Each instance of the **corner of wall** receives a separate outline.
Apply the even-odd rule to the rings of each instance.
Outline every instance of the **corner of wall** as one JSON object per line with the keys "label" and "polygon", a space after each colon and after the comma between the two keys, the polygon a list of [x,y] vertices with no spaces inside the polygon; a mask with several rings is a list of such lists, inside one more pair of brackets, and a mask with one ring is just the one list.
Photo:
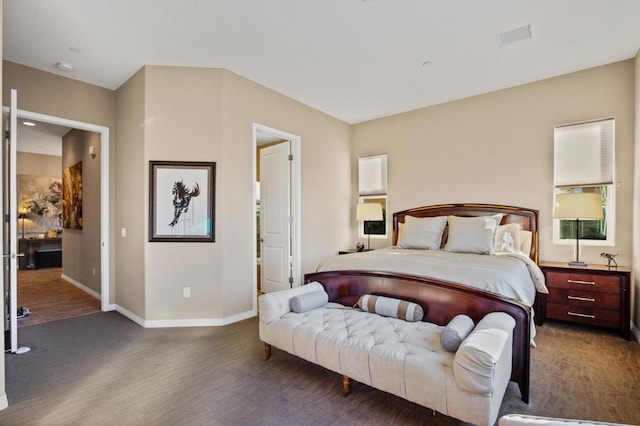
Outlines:
{"label": "corner of wall", "polygon": [[[631,316],[632,320],[635,325],[640,325],[640,223],[640,120],[640,48],[634,59],[635,102],[634,160],[633,193],[632,205],[633,212],[633,222],[632,226],[633,232],[632,255],[632,268],[631,311]],[[637,339],[640,341],[640,332],[634,327],[633,329]]]}

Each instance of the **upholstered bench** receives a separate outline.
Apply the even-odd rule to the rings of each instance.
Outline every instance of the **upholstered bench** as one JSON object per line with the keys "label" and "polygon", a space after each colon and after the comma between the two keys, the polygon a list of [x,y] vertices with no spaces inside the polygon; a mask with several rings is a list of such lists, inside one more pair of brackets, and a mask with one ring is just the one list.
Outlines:
{"label": "upholstered bench", "polygon": [[259,337],[265,344],[265,358],[270,358],[272,346],[343,375],[343,393],[348,395],[350,379],[355,380],[464,421],[481,425],[494,425],[511,374],[512,334],[515,322],[511,316],[501,312],[490,313],[480,320],[454,353],[444,349],[440,337],[446,327],[423,321],[410,322],[332,303],[303,312],[292,312],[291,300],[306,293],[325,291],[320,283],[311,283],[301,287],[262,295],[259,299]]}

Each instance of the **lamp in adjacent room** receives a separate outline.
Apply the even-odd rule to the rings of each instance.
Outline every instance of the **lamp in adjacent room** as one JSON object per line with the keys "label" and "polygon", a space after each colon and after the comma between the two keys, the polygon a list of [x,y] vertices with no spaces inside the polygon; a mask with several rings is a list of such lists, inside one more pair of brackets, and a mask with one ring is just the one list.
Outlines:
{"label": "lamp in adjacent room", "polygon": [[579,260],[579,224],[580,220],[600,220],[604,218],[602,203],[602,195],[598,193],[569,193],[557,195],[555,205],[553,217],[557,219],[575,220],[576,257],[575,260],[569,262],[569,265],[578,266],[587,266],[587,264]]}
{"label": "lamp in adjacent room", "polygon": [[24,239],[24,228],[25,220],[29,218],[29,216],[24,212],[22,212],[18,214],[18,219],[22,219],[22,223],[21,232],[22,235],[21,238]]}
{"label": "lamp in adjacent room", "polygon": [[[356,220],[364,222],[371,221],[382,221],[383,217],[382,204],[378,203],[358,203],[356,211]],[[368,241],[367,250],[370,250],[370,224],[364,223],[363,229],[364,233],[368,236]]]}

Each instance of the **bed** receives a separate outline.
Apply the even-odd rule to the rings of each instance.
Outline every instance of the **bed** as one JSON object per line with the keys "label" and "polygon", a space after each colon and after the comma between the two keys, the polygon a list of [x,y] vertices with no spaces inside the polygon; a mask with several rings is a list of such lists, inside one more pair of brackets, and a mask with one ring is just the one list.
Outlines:
{"label": "bed", "polygon": [[[327,258],[317,265],[316,272],[335,271],[372,271],[415,276],[457,283],[519,301],[535,310],[539,293],[548,293],[542,272],[537,266],[538,256],[538,211],[522,207],[482,204],[449,204],[421,207],[398,212],[393,215],[393,246],[382,249]],[[496,219],[494,231],[482,231],[483,235],[470,237],[477,228],[487,226],[478,220],[489,221],[489,217]],[[507,238],[512,240],[507,250],[500,247]],[[417,240],[406,232],[421,233]],[[432,237],[424,238],[425,232],[432,232]],[[432,229],[434,220],[439,221],[436,228]],[[532,327],[532,338],[535,334],[535,327]],[[455,223],[449,217],[454,215]],[[496,254],[491,257],[484,254]]]}
{"label": "bed", "polygon": [[[518,382],[524,402],[528,402],[530,344],[535,333],[532,319],[538,293],[545,293],[544,278],[536,265],[538,260],[538,211],[533,209],[502,205],[480,204],[446,204],[414,208],[393,214],[393,247],[385,249],[332,257],[319,264],[315,273],[305,275],[305,282],[318,281],[327,287],[332,301],[352,306],[362,294],[371,293],[385,295],[395,295],[424,304],[428,302],[424,294],[413,294],[414,286],[408,291],[400,284],[407,281],[454,288],[458,291],[464,287],[466,305],[458,308],[455,302],[448,301],[437,315],[435,322],[445,324],[456,314],[456,310],[472,313],[476,308],[474,304],[489,299],[524,306],[528,313],[527,318],[518,320],[514,331],[512,380]],[[483,221],[490,223],[492,218],[496,220],[492,234],[492,254],[498,227],[522,230],[523,234],[520,243],[512,242],[520,252],[524,246],[525,254],[503,253],[498,256],[487,256],[477,253],[449,253],[447,249],[455,249],[460,243],[460,231],[465,229],[467,222]],[[476,272],[484,270],[500,270],[502,263],[528,273],[530,281],[519,288],[508,290],[501,282],[498,286],[488,287],[483,283],[469,283],[475,278]],[[407,232],[415,228],[416,219],[433,219],[447,217],[441,231],[429,234],[427,245],[432,244],[431,250],[426,250],[418,244],[403,245],[407,240]],[[432,265],[424,264],[419,251],[445,263],[437,263],[436,269],[440,271],[453,270],[453,275],[434,274]],[[471,278],[458,275],[471,265],[475,265]],[[405,259],[399,263],[385,261],[383,257]],[[491,285],[495,278],[481,278]],[[420,222],[436,223],[441,219]],[[522,246],[522,238],[527,239],[528,243]],[[483,261],[488,261],[491,266],[483,266]],[[432,223],[425,229],[433,230]]]}

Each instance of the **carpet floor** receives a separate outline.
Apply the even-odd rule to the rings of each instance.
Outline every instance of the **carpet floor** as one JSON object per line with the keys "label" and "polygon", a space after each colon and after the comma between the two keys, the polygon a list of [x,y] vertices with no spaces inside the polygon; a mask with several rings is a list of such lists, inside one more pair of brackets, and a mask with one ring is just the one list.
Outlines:
{"label": "carpet floor", "polygon": [[[352,394],[345,398],[341,396],[341,376],[276,349],[269,361],[263,361],[263,347],[258,337],[258,323],[256,318],[221,327],[145,329],[114,312],[93,314],[21,328],[19,344],[33,348],[25,355],[6,354],[6,386],[10,407],[0,412],[0,425],[348,425],[365,424],[382,425],[410,425],[414,424],[459,425],[459,421],[359,383],[352,383]],[[611,333],[560,323],[549,322],[538,328],[537,348],[532,349],[531,402],[523,404],[517,386],[511,382],[499,414],[519,413],[635,424],[640,424],[640,344],[636,341],[629,342]]]}

